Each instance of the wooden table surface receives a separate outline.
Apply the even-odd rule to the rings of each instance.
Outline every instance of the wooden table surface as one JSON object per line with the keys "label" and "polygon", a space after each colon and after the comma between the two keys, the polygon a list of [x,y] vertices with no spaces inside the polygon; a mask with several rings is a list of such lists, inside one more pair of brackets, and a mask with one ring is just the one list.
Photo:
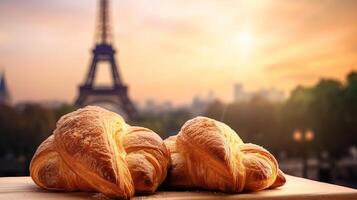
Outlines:
{"label": "wooden table surface", "polygon": [[[287,176],[287,184],[280,188],[251,193],[235,194],[225,194],[217,192],[191,191],[160,191],[152,195],[146,196],[138,196],[131,199],[166,199],[171,200],[188,199],[192,199],[196,200],[201,199],[229,199],[250,200],[254,199],[258,200],[263,199],[283,199],[294,200],[315,199],[320,200],[324,199],[331,200],[339,200],[350,199],[357,200],[357,190],[349,188],[304,179],[291,176]],[[51,192],[40,189],[34,184],[30,177],[6,177],[4,178],[0,178],[0,200],[14,200],[41,199],[45,200],[56,199],[70,200],[93,199],[109,199],[102,195],[95,193],[73,192]]]}

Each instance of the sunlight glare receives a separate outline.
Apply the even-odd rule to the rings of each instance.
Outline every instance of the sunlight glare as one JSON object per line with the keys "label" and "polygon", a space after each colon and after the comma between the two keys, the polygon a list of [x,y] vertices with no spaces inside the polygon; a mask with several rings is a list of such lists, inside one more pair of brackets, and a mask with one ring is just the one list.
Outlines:
{"label": "sunlight glare", "polygon": [[237,46],[238,44],[241,48],[246,49],[251,49],[253,45],[254,41],[251,33],[249,32],[240,32],[236,35],[235,42]]}
{"label": "sunlight glare", "polygon": [[251,55],[252,57],[256,49],[256,45],[255,42],[256,42],[251,32],[245,31],[240,31],[235,33],[234,34],[230,40],[231,46],[232,48],[235,52],[240,58],[240,64],[242,65],[246,63],[246,62],[250,62]]}

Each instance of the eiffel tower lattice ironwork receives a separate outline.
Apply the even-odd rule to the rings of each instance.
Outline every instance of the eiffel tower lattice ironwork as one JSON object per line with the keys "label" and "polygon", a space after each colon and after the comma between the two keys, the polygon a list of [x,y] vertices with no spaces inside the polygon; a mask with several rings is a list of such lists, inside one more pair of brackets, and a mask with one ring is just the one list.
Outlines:
{"label": "eiffel tower lattice ironwork", "polygon": [[[76,101],[76,105],[80,106],[80,107],[88,105],[98,105],[105,107],[122,115],[124,118],[131,119],[136,116],[136,110],[128,95],[128,87],[124,85],[119,74],[118,67],[115,60],[115,54],[116,52],[111,43],[112,38],[109,20],[108,9],[109,7],[108,0],[100,0],[99,25],[97,28],[97,36],[96,34],[97,43],[93,51],[93,58],[87,75],[84,83],[79,88],[79,95]],[[113,84],[112,86],[95,86],[94,82],[98,65],[101,62],[106,62],[110,64],[112,76]]]}

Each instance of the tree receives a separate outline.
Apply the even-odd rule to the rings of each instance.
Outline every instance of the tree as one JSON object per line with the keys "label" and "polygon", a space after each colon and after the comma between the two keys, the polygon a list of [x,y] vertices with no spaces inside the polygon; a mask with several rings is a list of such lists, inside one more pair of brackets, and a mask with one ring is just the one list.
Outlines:
{"label": "tree", "polygon": [[344,91],[342,107],[343,116],[341,118],[343,122],[343,124],[341,128],[341,131],[345,133],[345,137],[346,143],[347,141],[350,146],[357,144],[357,72],[352,72],[348,74],[347,79],[347,85]]}

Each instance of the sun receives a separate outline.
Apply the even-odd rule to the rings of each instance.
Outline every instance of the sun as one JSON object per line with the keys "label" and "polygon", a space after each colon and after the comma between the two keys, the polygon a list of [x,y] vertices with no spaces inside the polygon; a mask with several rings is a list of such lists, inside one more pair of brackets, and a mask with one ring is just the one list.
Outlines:
{"label": "sun", "polygon": [[250,31],[246,30],[240,30],[234,32],[229,36],[231,37],[227,37],[228,46],[227,51],[231,52],[235,57],[238,61],[240,66],[250,65],[249,64],[256,55],[257,49],[258,47],[256,38],[254,36]]}
{"label": "sun", "polygon": [[246,50],[253,48],[254,44],[254,39],[251,33],[246,31],[242,31],[237,33],[236,34],[233,39],[235,44],[236,45],[237,45],[241,48],[242,48]]}
{"label": "sun", "polygon": [[231,48],[234,52],[234,53],[240,57],[241,62],[246,61],[250,61],[248,60],[253,56],[257,46],[256,45],[256,39],[251,32],[247,31],[240,31],[233,33],[230,38],[230,44]]}

